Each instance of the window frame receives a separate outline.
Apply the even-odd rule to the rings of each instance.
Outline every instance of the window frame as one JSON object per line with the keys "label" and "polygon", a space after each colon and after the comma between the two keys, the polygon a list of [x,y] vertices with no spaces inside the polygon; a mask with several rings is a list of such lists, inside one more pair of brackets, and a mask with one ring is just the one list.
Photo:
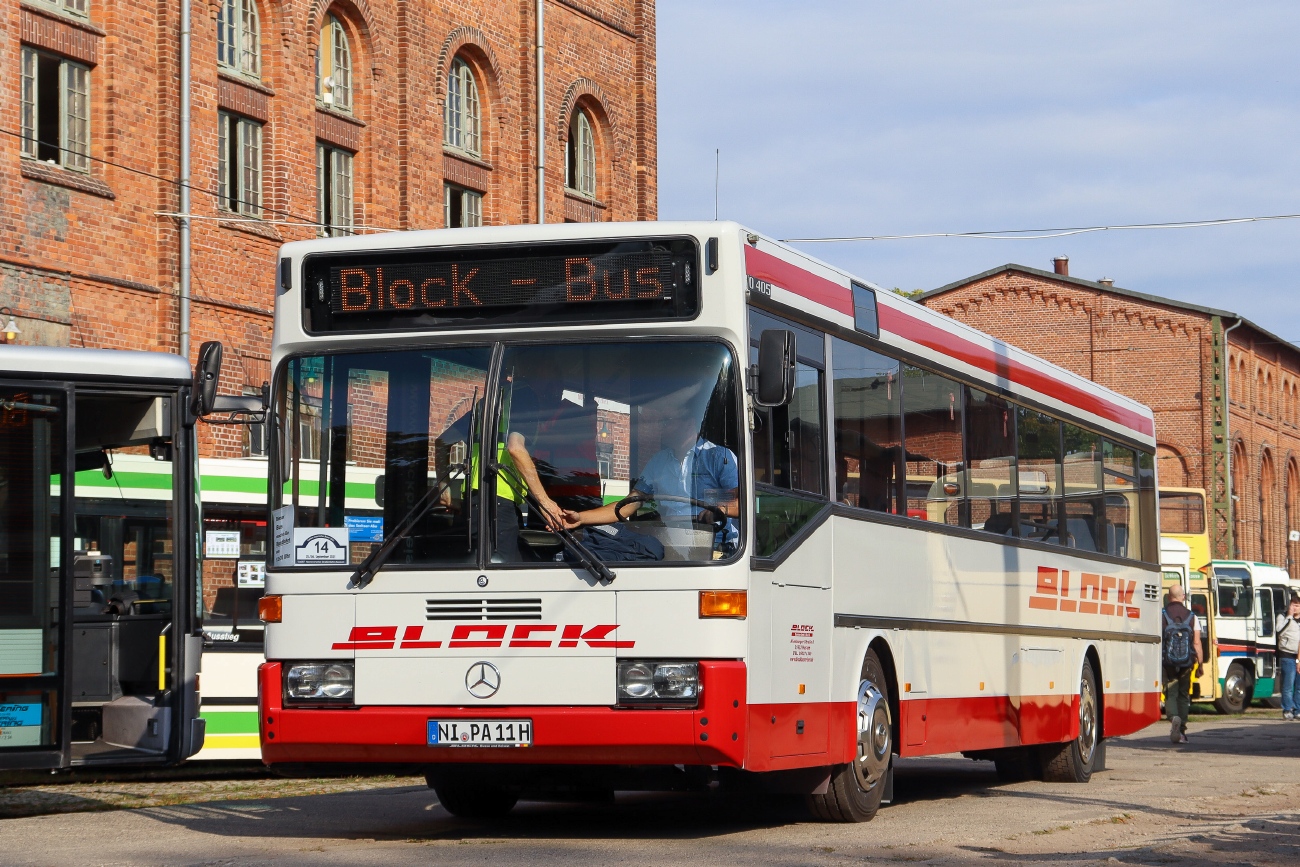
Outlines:
{"label": "window frame", "polygon": [[[265,170],[265,152],[262,146],[264,126],[261,122],[236,113],[221,110],[218,114],[218,208],[224,212],[258,219],[262,217],[263,202],[262,187]],[[232,166],[229,155],[232,151],[236,157]],[[250,146],[255,158],[250,162]],[[230,207],[231,199],[235,199],[235,207]],[[234,136],[233,143],[230,136],[233,130]]]}
{"label": "window frame", "polygon": [[[352,84],[352,53],[349,36],[340,19],[334,13],[326,15],[321,27],[316,54],[316,96],[319,107],[351,115],[354,108],[354,96]],[[322,75],[322,57],[327,49],[329,53],[329,75]],[[335,80],[341,69],[342,82]]]}
{"label": "window frame", "polygon": [[81,20],[88,20],[90,16],[90,0],[23,0],[36,6]]}
{"label": "window frame", "polygon": [[481,121],[482,103],[473,67],[458,55],[452,62],[446,81],[447,89],[444,111],[444,146],[454,151],[466,154],[475,158],[482,158],[482,126]]}
{"label": "window frame", "polygon": [[[42,145],[55,148],[55,164],[67,170],[89,175],[91,169],[92,120],[91,115],[91,66],[24,44],[20,50],[20,151],[22,158],[45,162],[40,156]],[[41,58],[55,63],[57,71],[58,119],[58,141],[52,143],[40,141],[42,109]],[[79,105],[82,115],[73,116]]]}
{"label": "window frame", "polygon": [[[444,228],[470,228],[482,226],[482,209],[484,194],[463,186],[444,182]],[[458,223],[453,223],[453,216],[458,211],[463,219]],[[460,200],[458,204],[454,203],[457,198]]]}
{"label": "window frame", "polygon": [[261,38],[260,13],[255,0],[220,0],[217,15],[217,61],[219,69],[257,81],[261,81]]}
{"label": "window frame", "polygon": [[586,109],[579,107],[575,110],[573,120],[570,125],[565,164],[566,171],[565,184],[566,191],[591,200],[597,200],[597,163],[595,149],[594,125]]}
{"label": "window frame", "polygon": [[[316,143],[317,201],[317,227],[320,237],[340,237],[355,234],[355,153],[318,139]],[[346,191],[338,189],[339,179],[346,179]],[[347,221],[341,222],[335,218],[341,213],[345,213]]]}

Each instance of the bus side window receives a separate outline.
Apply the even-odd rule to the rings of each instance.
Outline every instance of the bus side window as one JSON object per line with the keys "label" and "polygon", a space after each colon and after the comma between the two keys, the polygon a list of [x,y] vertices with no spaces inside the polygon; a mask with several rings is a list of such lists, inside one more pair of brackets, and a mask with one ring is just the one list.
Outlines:
{"label": "bus side window", "polygon": [[834,392],[835,500],[844,504],[872,510],[895,513],[899,511],[899,489],[902,436],[898,361],[836,337],[832,342],[833,388]]}
{"label": "bus side window", "polygon": [[999,535],[1015,535],[1014,515],[1016,458],[1015,453],[1015,416],[1013,408],[1005,399],[968,387],[966,391],[966,423],[967,457],[966,490],[969,526]]}
{"label": "bus side window", "polygon": [[963,469],[962,423],[964,406],[961,384],[925,370],[905,364],[903,371],[904,434],[905,440],[908,492],[907,515],[952,525],[962,525],[960,510]]}
{"label": "bus side window", "polygon": [[796,384],[794,397],[788,405],[768,409],[756,409],[757,425],[753,433],[755,445],[754,479],[756,483],[821,495],[825,494],[825,456],[823,422],[825,339],[821,334],[750,308],[750,361],[754,364],[761,333],[769,329],[792,330],[796,336]]}

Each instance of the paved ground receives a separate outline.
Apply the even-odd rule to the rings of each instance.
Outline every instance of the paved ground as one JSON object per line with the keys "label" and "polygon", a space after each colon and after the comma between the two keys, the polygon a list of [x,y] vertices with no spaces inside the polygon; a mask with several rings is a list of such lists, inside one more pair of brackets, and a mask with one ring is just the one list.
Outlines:
{"label": "paved ground", "polygon": [[[103,810],[105,800],[127,803],[192,800],[209,785],[213,800],[134,809],[22,817],[0,821],[0,862],[11,865],[367,865],[524,863],[545,860],[566,864],[853,864],[865,861],[942,864],[1295,864],[1300,854],[1300,725],[1256,716],[1194,723],[1192,745],[1171,747],[1165,724],[1110,745],[1109,769],[1085,786],[1033,784],[998,785],[990,765],[950,757],[900,763],[897,801],[866,826],[829,826],[806,822],[794,803],[748,812],[713,796],[623,795],[606,805],[523,804],[506,820],[492,825],[449,818],[430,791],[408,779],[295,783],[244,780],[100,784],[98,789],[41,786]],[[298,784],[327,794],[289,795]]]}

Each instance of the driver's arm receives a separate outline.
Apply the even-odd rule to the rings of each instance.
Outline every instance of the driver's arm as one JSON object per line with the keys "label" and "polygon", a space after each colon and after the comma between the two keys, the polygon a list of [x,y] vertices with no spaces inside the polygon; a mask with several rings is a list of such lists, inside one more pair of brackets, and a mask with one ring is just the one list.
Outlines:
{"label": "driver's arm", "polygon": [[549,527],[557,528],[561,522],[562,511],[546,492],[538,474],[532,458],[527,449],[524,436],[515,432],[509,432],[507,439],[506,449],[514,462],[515,466],[528,488],[534,495],[543,508],[544,512],[543,517]]}

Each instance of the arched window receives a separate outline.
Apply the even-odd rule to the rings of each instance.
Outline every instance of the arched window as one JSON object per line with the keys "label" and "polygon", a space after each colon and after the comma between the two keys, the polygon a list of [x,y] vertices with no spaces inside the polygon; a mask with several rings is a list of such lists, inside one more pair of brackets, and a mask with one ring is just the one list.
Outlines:
{"label": "arched window", "polygon": [[593,199],[596,194],[596,166],[594,134],[590,119],[585,111],[578,110],[570,127],[567,148],[566,173],[566,187],[572,191]]}
{"label": "arched window", "polygon": [[1266,448],[1261,455],[1259,489],[1259,543],[1260,559],[1266,562],[1277,564],[1278,560],[1274,543],[1276,536],[1276,526],[1274,518],[1275,486],[1275,477],[1272,453]]}
{"label": "arched window", "polygon": [[1234,557],[1246,559],[1245,550],[1247,538],[1245,516],[1247,504],[1242,495],[1249,469],[1245,446],[1241,440],[1237,440],[1233,447],[1230,471],[1230,483],[1234,549]]}
{"label": "arched window", "polygon": [[317,100],[324,106],[345,112],[351,112],[353,104],[351,82],[351,53],[346,31],[336,16],[327,15],[321,29],[317,53]]}
{"label": "arched window", "polygon": [[458,57],[453,62],[448,77],[444,132],[444,144],[475,156],[481,156],[480,115],[480,103],[477,85],[471,67]]}
{"label": "arched window", "polygon": [[258,13],[254,0],[222,0],[217,17],[218,64],[227,69],[255,78],[260,77],[260,27]]}
{"label": "arched window", "polygon": [[1285,507],[1283,529],[1287,534],[1285,567],[1290,571],[1297,562],[1297,554],[1300,550],[1300,543],[1290,541],[1290,532],[1300,518],[1300,468],[1294,458],[1289,460],[1285,479],[1284,501]]}

